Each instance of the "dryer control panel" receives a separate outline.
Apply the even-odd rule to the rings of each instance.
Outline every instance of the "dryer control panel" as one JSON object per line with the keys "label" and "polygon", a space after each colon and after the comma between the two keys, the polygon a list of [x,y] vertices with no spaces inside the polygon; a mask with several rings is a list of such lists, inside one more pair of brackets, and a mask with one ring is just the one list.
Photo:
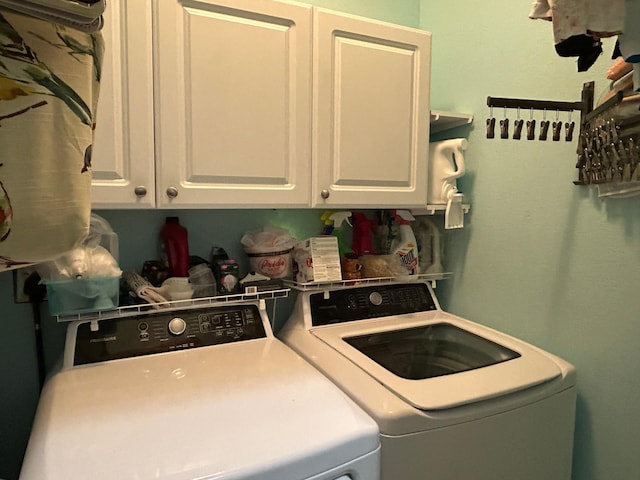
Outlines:
{"label": "dryer control panel", "polygon": [[309,300],[313,326],[319,326],[387,316],[392,316],[433,310],[437,308],[426,284],[422,283],[411,283],[409,284],[399,284],[368,286],[330,291],[329,298],[325,298],[324,292],[310,295]]}
{"label": "dryer control panel", "polygon": [[109,319],[100,321],[98,331],[91,331],[89,322],[78,324],[75,341],[74,365],[79,365],[117,359],[193,348],[267,337],[259,308],[254,304],[228,307],[204,308],[169,312],[142,314],[137,317]]}

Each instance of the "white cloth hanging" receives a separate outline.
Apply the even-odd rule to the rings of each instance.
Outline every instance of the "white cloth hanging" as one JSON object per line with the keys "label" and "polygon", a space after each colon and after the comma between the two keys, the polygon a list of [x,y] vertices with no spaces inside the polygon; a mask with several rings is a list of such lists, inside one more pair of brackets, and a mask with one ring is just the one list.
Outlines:
{"label": "white cloth hanging", "polygon": [[0,8],[0,270],[51,260],[70,250],[88,234],[91,209],[91,148],[101,69],[103,47],[101,33],[89,34]]}
{"label": "white cloth hanging", "polygon": [[553,25],[554,40],[556,44],[568,39],[573,36],[582,35],[592,35],[596,37],[608,37],[617,35],[623,32],[625,19],[625,0],[536,0],[533,5],[528,18],[550,20]]}
{"label": "white cloth hanging", "polygon": [[57,23],[89,33],[95,32],[101,29],[103,25],[103,21],[102,14],[106,7],[106,0],[86,0],[82,1],[70,0],[0,0],[0,7],[4,7],[11,10],[45,20],[51,22]]}

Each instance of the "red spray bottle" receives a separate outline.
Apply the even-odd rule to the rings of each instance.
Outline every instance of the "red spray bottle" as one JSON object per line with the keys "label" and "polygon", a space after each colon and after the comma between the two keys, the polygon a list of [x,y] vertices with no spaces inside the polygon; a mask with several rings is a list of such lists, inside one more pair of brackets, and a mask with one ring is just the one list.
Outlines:
{"label": "red spray bottle", "polygon": [[359,256],[366,254],[374,253],[373,251],[371,234],[376,231],[376,221],[368,218],[364,213],[359,212],[355,212],[352,214],[353,222],[353,241],[352,248],[355,254]]}

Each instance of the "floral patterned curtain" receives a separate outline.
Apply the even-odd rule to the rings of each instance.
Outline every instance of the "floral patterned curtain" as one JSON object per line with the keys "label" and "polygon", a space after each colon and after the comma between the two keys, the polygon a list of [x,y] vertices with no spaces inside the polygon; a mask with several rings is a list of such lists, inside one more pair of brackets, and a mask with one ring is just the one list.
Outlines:
{"label": "floral patterned curtain", "polygon": [[88,33],[0,8],[0,270],[51,260],[71,249],[87,235],[90,226],[91,150],[101,71],[103,44],[100,32]]}

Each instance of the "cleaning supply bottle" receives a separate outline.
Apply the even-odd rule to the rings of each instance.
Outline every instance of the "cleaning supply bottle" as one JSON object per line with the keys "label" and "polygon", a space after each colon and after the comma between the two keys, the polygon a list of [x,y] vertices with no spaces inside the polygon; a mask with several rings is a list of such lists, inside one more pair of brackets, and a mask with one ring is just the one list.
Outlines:
{"label": "cleaning supply bottle", "polygon": [[410,224],[415,218],[406,210],[397,210],[394,217],[399,224],[399,231],[398,235],[391,244],[390,253],[399,255],[403,264],[407,269],[409,275],[417,275],[419,266],[419,257],[418,253],[417,242]]}
{"label": "cleaning supply bottle", "polygon": [[372,234],[376,232],[377,222],[368,218],[363,212],[353,212],[353,229],[354,227],[352,247],[354,252],[357,256],[373,253],[374,251],[372,244]]}
{"label": "cleaning supply bottle", "polygon": [[179,224],[179,217],[166,217],[166,221],[160,232],[161,246],[161,256],[162,262],[169,268],[169,277],[188,277],[189,262],[188,233],[186,228]]}
{"label": "cleaning supply bottle", "polygon": [[463,218],[462,193],[458,192],[456,179],[464,175],[465,171],[465,165],[463,152],[468,146],[467,140],[463,138],[457,138],[430,144],[429,163],[429,178],[428,203],[436,205],[446,205],[445,216],[445,229],[463,227]]}
{"label": "cleaning supply bottle", "polygon": [[338,238],[338,246],[339,254],[341,258],[349,253],[353,253],[353,251],[344,237],[344,231],[342,227],[344,222],[351,226],[348,220],[351,216],[351,212],[345,211],[340,211],[330,215],[329,219],[333,221],[333,228],[330,233],[330,234]]}
{"label": "cleaning supply bottle", "polygon": [[418,247],[419,269],[419,273],[433,275],[440,274],[443,272],[442,261],[442,251],[440,239],[440,233],[436,225],[428,218],[421,216],[414,222],[413,226],[414,234],[416,238]]}
{"label": "cleaning supply bottle", "polygon": [[334,226],[334,222],[331,218],[331,216],[336,212],[332,211],[325,211],[321,216],[320,218],[324,225],[321,231],[321,235],[330,235],[333,230]]}

